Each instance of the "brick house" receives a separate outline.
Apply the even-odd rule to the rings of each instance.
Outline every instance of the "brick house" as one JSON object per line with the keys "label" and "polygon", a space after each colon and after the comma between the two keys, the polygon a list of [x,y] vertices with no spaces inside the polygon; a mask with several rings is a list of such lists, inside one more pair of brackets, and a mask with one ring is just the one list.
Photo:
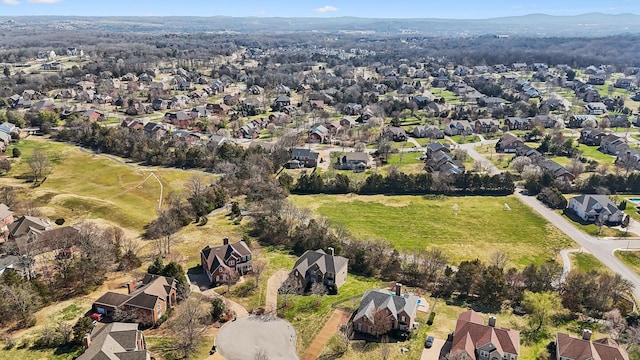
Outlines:
{"label": "brick house", "polygon": [[0,203],[0,242],[5,240],[8,235],[9,230],[8,225],[12,224],[14,221],[13,213],[10,211],[9,207],[4,204],[5,203]]}
{"label": "brick house", "polygon": [[322,250],[308,250],[298,258],[289,276],[298,280],[301,284],[305,292],[310,290],[310,287],[315,283],[321,283],[326,286],[330,293],[337,293],[338,288],[344,284],[347,279],[348,259],[344,257],[334,255],[334,249],[331,247],[329,255]]}
{"label": "brick house", "polygon": [[592,341],[591,340],[592,331],[588,330],[584,330],[580,339],[571,337],[570,335],[558,332],[556,336],[556,354],[555,358],[561,360],[629,360],[629,354],[613,340],[609,338],[604,338]]}
{"label": "brick house", "polygon": [[251,251],[245,242],[241,241],[229,244],[229,238],[223,238],[223,245],[214,247],[207,246],[201,250],[201,264],[205,273],[213,286],[217,286],[229,279],[231,273],[240,275],[244,275],[252,270],[252,255]]}
{"label": "brick house", "polygon": [[393,291],[379,289],[366,291],[362,298],[358,309],[355,313],[352,318],[353,329],[360,333],[376,336],[380,336],[385,335],[384,329],[388,332],[395,330],[408,331],[413,328],[417,310],[419,298],[417,296],[408,294],[402,294],[402,285],[398,283]]}
{"label": "brick house", "polygon": [[473,310],[468,310],[459,315],[453,335],[452,345],[450,353],[454,355],[462,353],[468,358],[473,360],[488,359],[498,359],[517,360],[519,355],[519,332],[513,329],[499,328],[496,327],[496,318],[492,316],[489,319],[488,325],[485,325],[481,316]]}
{"label": "brick house", "polygon": [[156,275],[146,274],[142,281],[138,282],[132,282],[127,283],[127,293],[109,292],[105,293],[93,303],[92,308],[95,312],[108,316],[112,316],[118,311],[130,311],[135,313],[138,321],[143,324],[150,325],[157,323],[162,316],[167,313],[167,310],[177,304],[177,280],[167,277]]}

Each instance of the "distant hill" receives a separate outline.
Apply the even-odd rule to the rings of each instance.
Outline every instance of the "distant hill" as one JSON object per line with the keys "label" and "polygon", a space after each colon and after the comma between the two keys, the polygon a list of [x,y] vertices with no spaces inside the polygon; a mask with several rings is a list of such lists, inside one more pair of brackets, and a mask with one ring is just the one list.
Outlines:
{"label": "distant hill", "polygon": [[595,13],[573,16],[554,16],[541,14],[474,20],[425,18],[421,19],[383,19],[350,17],[318,18],[235,17],[74,17],[44,16],[22,17],[0,17],[0,28],[10,29],[65,30],[99,30],[125,32],[152,32],[156,33],[199,32],[272,33],[309,32],[377,34],[381,35],[414,34],[425,35],[470,36],[493,34],[498,35],[523,36],[579,36],[592,37],[631,33],[636,34],[640,33],[640,15],[630,14],[620,14],[616,15]]}

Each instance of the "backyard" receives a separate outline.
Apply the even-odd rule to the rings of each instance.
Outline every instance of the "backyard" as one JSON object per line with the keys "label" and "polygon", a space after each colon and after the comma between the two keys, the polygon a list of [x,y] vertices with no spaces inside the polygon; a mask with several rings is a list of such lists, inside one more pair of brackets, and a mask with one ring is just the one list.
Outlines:
{"label": "backyard", "polygon": [[[554,258],[554,250],[575,247],[574,242],[513,196],[501,197],[479,196],[457,197],[386,196],[328,195],[315,196],[290,196],[291,201],[296,205],[306,207],[327,218],[334,224],[343,226],[358,238],[369,239],[381,239],[389,242],[398,250],[408,252],[425,249],[431,246],[437,246],[449,256],[451,263],[477,258],[486,259],[498,249],[507,253],[513,265],[523,267],[531,263],[539,264]],[[458,208],[457,215],[453,212],[454,204]]]}

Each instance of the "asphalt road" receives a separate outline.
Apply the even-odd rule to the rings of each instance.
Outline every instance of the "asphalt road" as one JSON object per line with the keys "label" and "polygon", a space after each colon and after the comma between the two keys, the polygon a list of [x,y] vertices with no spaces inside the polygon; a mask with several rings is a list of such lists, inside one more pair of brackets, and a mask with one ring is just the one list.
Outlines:
{"label": "asphalt road", "polygon": [[634,286],[634,294],[636,299],[640,299],[640,276],[630,269],[614,256],[614,251],[619,249],[623,250],[628,249],[640,249],[640,239],[636,238],[597,238],[586,234],[579,230],[575,227],[559,214],[548,208],[541,203],[534,197],[524,195],[520,192],[516,190],[516,195],[526,204],[532,208],[559,229],[602,262],[606,266],[623,278],[629,280]]}

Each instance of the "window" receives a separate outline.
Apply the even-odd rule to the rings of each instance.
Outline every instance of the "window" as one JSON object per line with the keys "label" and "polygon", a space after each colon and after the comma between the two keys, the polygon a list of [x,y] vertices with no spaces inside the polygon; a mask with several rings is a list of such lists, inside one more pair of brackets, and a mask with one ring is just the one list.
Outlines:
{"label": "window", "polygon": [[356,327],[358,331],[362,331],[362,325],[361,323],[357,323],[357,326]]}
{"label": "window", "polygon": [[234,266],[235,262],[234,260],[229,260],[229,266]]}
{"label": "window", "polygon": [[401,322],[406,322],[406,318],[403,314],[400,319]]}

